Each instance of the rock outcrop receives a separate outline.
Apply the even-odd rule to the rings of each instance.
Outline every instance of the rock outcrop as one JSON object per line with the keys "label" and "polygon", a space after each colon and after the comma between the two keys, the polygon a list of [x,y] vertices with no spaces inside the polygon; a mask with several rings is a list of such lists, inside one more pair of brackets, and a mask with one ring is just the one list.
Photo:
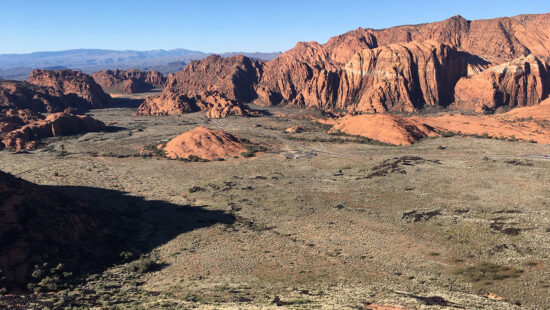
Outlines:
{"label": "rock outcrop", "polygon": [[349,134],[362,136],[374,140],[395,145],[408,145],[414,143],[419,140],[428,137],[438,136],[434,128],[419,121],[400,116],[380,113],[381,114],[368,114],[344,117],[343,119],[337,120],[335,125],[331,130]]}
{"label": "rock outcrop", "polygon": [[193,97],[189,97],[184,94],[168,91],[164,91],[159,97],[148,97],[143,104],[140,105],[137,114],[142,116],[149,115],[160,116],[189,113],[201,111],[206,111],[206,116],[210,118],[223,118],[231,115],[246,116],[254,113],[247,106],[237,101],[229,99],[217,92],[202,92]]}
{"label": "rock outcrop", "polygon": [[224,118],[232,115],[241,116],[248,116],[253,113],[247,106],[237,101],[226,98],[218,93],[212,92],[204,93],[198,97],[200,101],[206,110],[206,116],[209,118]]}
{"label": "rock outcrop", "polygon": [[255,99],[254,87],[261,75],[261,62],[257,61],[245,56],[240,55],[226,58],[216,55],[212,55],[207,58],[189,63],[182,71],[172,74],[168,76],[164,92],[172,92],[185,95],[189,97],[195,97],[205,92],[216,92],[229,99],[241,102],[249,102]]}
{"label": "rock outcrop", "polygon": [[0,135],[12,131],[32,122],[34,122],[45,118],[45,116],[40,113],[30,110],[26,109],[22,110],[14,109],[0,109]]}
{"label": "rock outcrop", "polygon": [[533,55],[520,57],[512,61],[495,66],[469,78],[463,78],[456,84],[455,91],[455,103],[457,109],[464,110],[474,110],[477,112],[494,112],[497,108],[502,106],[513,107],[530,106],[538,103],[547,98],[550,93],[550,77],[549,66],[542,60]]}
{"label": "rock outcrop", "polygon": [[62,112],[52,114],[44,119],[40,119],[29,123],[17,129],[7,133],[2,139],[2,142],[5,147],[17,150],[29,149],[35,147],[40,140],[49,137],[72,135],[80,133],[100,130],[105,129],[106,125],[104,123],[86,115],[77,115]]}
{"label": "rock outcrop", "polygon": [[346,65],[340,86],[340,94],[337,107],[343,110],[369,113],[391,111],[416,111],[427,105],[434,106],[438,105],[445,106],[453,102],[452,91],[459,78],[467,74],[467,65],[465,60],[457,50],[449,46],[432,41],[412,42],[402,44],[394,44],[374,49],[365,49],[354,55]]}
{"label": "rock outcrop", "polygon": [[[390,45],[373,49],[366,48],[357,53],[342,67],[340,63],[332,61],[328,49],[318,44],[308,43],[309,48],[299,46],[265,65],[262,79],[257,88],[260,104],[277,104],[283,101],[292,105],[310,107],[327,110],[336,109],[353,112],[414,111],[428,105],[449,105],[452,101],[452,90],[457,80],[468,73],[468,58],[452,47],[432,41]],[[345,55],[342,51],[336,59],[343,60]],[[302,53],[295,50],[306,50]]]}
{"label": "rock outcrop", "polygon": [[161,116],[197,112],[202,109],[197,104],[197,100],[191,96],[191,98],[186,95],[169,91],[164,91],[160,96],[154,97],[149,97],[139,106],[137,115],[144,116],[148,115],[157,116]]}
{"label": "rock outcrop", "polygon": [[232,156],[238,156],[246,150],[240,140],[234,136],[226,132],[219,130],[215,130],[200,126],[194,129],[176,137],[167,143],[166,146],[160,145],[158,146],[164,150],[166,156],[173,159],[180,158],[186,159],[192,157],[210,160],[222,158],[226,158]]}
{"label": "rock outcrop", "polygon": [[165,89],[167,98],[172,98],[174,93],[195,99],[205,91],[218,93],[227,99],[245,102],[253,100],[260,105],[288,104],[295,106],[355,113],[397,111],[416,111],[427,106],[447,106],[454,101],[454,86],[460,78],[477,76],[488,68],[531,53],[541,59],[550,59],[550,14],[541,14],[473,21],[469,21],[458,15],[443,21],[419,25],[401,26],[378,30],[360,28],[332,38],[324,44],[313,42],[300,42],[292,49],[267,63],[257,62],[243,56],[224,58],[216,56],[193,62],[182,71],[168,77]]}
{"label": "rock outcrop", "polygon": [[51,87],[45,87],[39,86],[23,81],[18,81],[0,80],[0,108],[19,109],[28,109],[37,112],[59,112],[69,108],[82,109],[90,105],[86,101],[75,94],[66,94]]}
{"label": "rock outcrop", "polygon": [[44,70],[36,69],[31,72],[28,82],[40,86],[53,88],[56,91],[66,94],[75,94],[88,102],[88,108],[99,108],[106,107],[111,99],[94,80],[91,76],[78,71],[66,70]]}
{"label": "rock outcrop", "polygon": [[[424,105],[447,105],[453,101],[453,86],[459,77],[476,75],[488,68],[491,63],[497,64],[531,53],[544,59],[550,57],[550,14],[528,15],[488,20],[469,21],[459,16],[452,17],[444,21],[419,25],[402,26],[378,30],[360,28],[330,39],[327,43],[301,42],[277,58],[265,64],[262,77],[256,88],[259,105],[270,105],[284,103],[327,110],[334,108],[359,112],[415,110]],[[359,69],[358,65],[363,65],[362,56],[370,59],[372,68],[368,68],[369,79],[361,75],[365,68]],[[387,55],[380,63],[374,58]],[[427,67],[416,68],[417,62]],[[433,46],[441,46],[432,51]]]}
{"label": "rock outcrop", "polygon": [[163,88],[166,81],[166,79],[159,71],[122,70],[114,69],[116,70],[107,70],[96,72],[92,76],[96,83],[100,85],[105,92],[120,93],[137,93],[150,91],[151,89],[158,88]]}
{"label": "rock outcrop", "polygon": [[[359,29],[360,32],[371,32],[376,38],[377,46],[413,41],[435,40],[440,43],[448,44],[468,53],[480,56],[494,63],[500,63],[531,54],[545,58],[550,56],[550,13],[546,14],[521,15],[513,17],[506,17],[491,19],[470,21],[460,16],[455,16],[443,21],[417,25],[399,26],[380,30],[364,29]],[[347,35],[356,35],[352,32]]]}

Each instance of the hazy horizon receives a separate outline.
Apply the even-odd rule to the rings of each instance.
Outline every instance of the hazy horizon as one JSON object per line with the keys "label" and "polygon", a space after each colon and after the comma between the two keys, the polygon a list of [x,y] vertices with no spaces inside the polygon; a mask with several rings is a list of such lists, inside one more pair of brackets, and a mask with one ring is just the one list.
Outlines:
{"label": "hazy horizon", "polygon": [[160,4],[151,5],[146,1],[97,1],[93,3],[58,1],[54,3],[32,0],[32,1],[4,3],[5,8],[0,15],[0,39],[3,43],[0,47],[0,54],[25,54],[39,52],[52,52],[79,49],[92,49],[126,51],[140,51],[186,49],[210,53],[245,52],[271,53],[288,50],[300,41],[312,41],[325,42],[331,37],[359,27],[377,29],[410,24],[416,24],[439,21],[459,14],[470,20],[484,19],[525,14],[543,14],[550,11],[550,2],[540,0],[519,2],[515,1],[475,1],[470,0],[442,5],[438,2],[431,0],[420,3],[410,3],[406,1],[396,1],[384,3],[370,3],[345,0],[335,5],[330,1],[294,1],[285,0],[274,3],[259,3],[247,0],[236,3],[213,1],[207,5],[191,1],[165,1]]}

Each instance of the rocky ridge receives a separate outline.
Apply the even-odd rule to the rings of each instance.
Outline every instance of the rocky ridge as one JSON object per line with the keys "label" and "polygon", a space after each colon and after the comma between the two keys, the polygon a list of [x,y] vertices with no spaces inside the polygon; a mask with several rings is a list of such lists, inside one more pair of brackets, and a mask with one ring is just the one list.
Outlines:
{"label": "rocky ridge", "polygon": [[83,99],[88,103],[88,108],[102,108],[108,106],[110,100],[110,96],[104,92],[100,86],[96,83],[92,77],[79,71],[65,70],[45,70],[35,69],[32,72],[28,80],[32,84],[40,86],[53,88],[54,90],[64,94],[74,94]]}
{"label": "rocky ridge", "polygon": [[105,92],[126,93],[135,93],[146,92],[156,88],[162,88],[167,80],[159,71],[121,70],[116,69],[114,70],[106,70],[97,72],[91,75],[96,83],[100,85]]}

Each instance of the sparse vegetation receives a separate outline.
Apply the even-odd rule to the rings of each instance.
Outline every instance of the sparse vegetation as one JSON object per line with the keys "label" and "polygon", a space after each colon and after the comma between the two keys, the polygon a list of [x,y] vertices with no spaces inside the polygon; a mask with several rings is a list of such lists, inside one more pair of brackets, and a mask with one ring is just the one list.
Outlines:
{"label": "sparse vegetation", "polygon": [[254,144],[245,144],[246,152],[242,152],[241,155],[242,156],[246,158],[253,157],[258,152],[263,152],[267,151],[267,148],[265,146]]}
{"label": "sparse vegetation", "polygon": [[459,269],[455,271],[455,274],[463,276],[470,282],[491,281],[495,281],[504,280],[510,278],[516,278],[520,277],[524,270],[504,266],[491,263],[480,263],[469,267]]}

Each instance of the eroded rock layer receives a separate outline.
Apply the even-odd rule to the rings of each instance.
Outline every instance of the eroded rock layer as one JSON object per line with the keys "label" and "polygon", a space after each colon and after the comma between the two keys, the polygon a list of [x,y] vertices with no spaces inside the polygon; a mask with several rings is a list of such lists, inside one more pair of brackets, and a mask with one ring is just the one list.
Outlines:
{"label": "eroded rock layer", "polygon": [[96,72],[92,76],[96,83],[100,85],[105,92],[126,93],[133,93],[146,92],[156,88],[163,88],[166,81],[166,79],[160,72],[156,71],[124,70],[107,70]]}
{"label": "eroded rock layer", "polygon": [[100,108],[108,106],[110,98],[94,80],[91,76],[78,71],[66,70],[46,70],[34,69],[31,74],[28,81],[33,84],[45,87],[50,87],[64,94],[74,94],[82,98],[88,102],[90,108]]}
{"label": "eroded rock layer", "polygon": [[21,110],[15,109],[0,109],[0,135],[12,131],[32,122],[46,118],[42,114],[38,112],[34,112],[28,109]]}
{"label": "eroded rock layer", "polygon": [[411,112],[422,108],[427,105],[449,105],[452,101],[452,89],[459,78],[467,74],[467,65],[465,60],[457,50],[449,46],[432,41],[412,42],[404,44],[394,44],[374,49],[365,49],[354,55],[346,65],[340,86],[340,94],[337,107],[350,111],[363,112],[407,111]]}
{"label": "eroded rock layer", "polygon": [[75,94],[66,94],[51,87],[44,87],[35,85],[28,82],[18,81],[0,80],[0,107],[14,109],[28,109],[37,112],[58,112],[63,111],[68,108],[73,108],[80,109],[85,108],[90,105],[83,99]]}
{"label": "eroded rock layer", "polygon": [[212,55],[207,58],[189,63],[182,71],[168,75],[165,91],[183,94],[189,97],[195,97],[205,92],[216,92],[229,99],[245,102],[252,101],[255,97],[254,86],[258,81],[261,74],[261,62],[256,61],[248,57],[240,55],[226,58],[216,55]]}
{"label": "eroded rock layer", "polygon": [[35,147],[38,142],[42,139],[50,137],[73,135],[79,133],[102,130],[107,126],[104,123],[89,116],[83,115],[75,115],[68,113],[61,112],[52,114],[44,119],[39,119],[29,123],[15,130],[8,132],[2,139],[2,143],[5,147],[17,150],[28,149]]}
{"label": "eroded rock layer", "polygon": [[528,106],[537,104],[548,97],[550,93],[550,74],[548,65],[545,62],[533,55],[520,57],[512,61],[495,66],[469,78],[464,78],[459,81],[455,88],[455,97],[456,107],[462,110],[474,110],[477,112],[493,112],[497,108],[503,106],[511,107]]}

